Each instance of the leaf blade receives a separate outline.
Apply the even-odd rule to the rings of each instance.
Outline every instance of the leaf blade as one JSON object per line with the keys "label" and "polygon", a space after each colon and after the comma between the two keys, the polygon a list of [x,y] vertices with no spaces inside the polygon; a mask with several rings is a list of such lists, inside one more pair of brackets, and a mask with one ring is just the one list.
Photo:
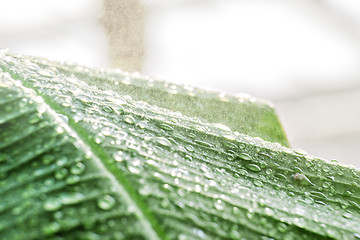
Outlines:
{"label": "leaf blade", "polygon": [[[188,237],[193,239],[256,238],[263,236],[283,239],[287,238],[320,239],[356,239],[358,233],[359,207],[356,203],[360,198],[359,183],[359,171],[334,162],[327,162],[293,150],[255,138],[217,128],[210,124],[150,105],[129,100],[124,104],[118,94],[97,90],[75,79],[68,80],[62,75],[55,74],[56,78],[49,79],[38,76],[33,87],[43,94],[56,101],[65,114],[79,126],[87,131],[87,136],[93,136],[92,141],[100,146],[107,156],[102,161],[112,157],[110,172],[115,176],[120,171],[136,189],[138,194],[149,208],[170,239]],[[28,72],[20,61],[15,69],[7,65],[7,70],[26,83],[32,77],[33,72]],[[58,83],[62,84],[61,90],[54,88]],[[78,118],[79,112],[84,117]],[[115,104],[118,100],[123,104]]]}
{"label": "leaf blade", "polygon": [[246,94],[241,94],[237,96],[211,90],[205,90],[190,86],[173,84],[157,80],[135,73],[131,74],[117,70],[96,70],[82,66],[52,62],[44,59],[40,61],[34,58],[31,60],[43,67],[48,68],[54,67],[67,76],[74,76],[87,83],[92,86],[96,86],[102,90],[111,90],[116,92],[121,95],[129,95],[133,100],[149,102],[149,104],[180,112],[187,116],[200,118],[204,121],[212,123],[219,123],[224,124],[233,130],[248,135],[255,137],[259,137],[272,142],[278,142],[284,146],[289,146],[287,138],[275,110],[270,102],[254,98]]}

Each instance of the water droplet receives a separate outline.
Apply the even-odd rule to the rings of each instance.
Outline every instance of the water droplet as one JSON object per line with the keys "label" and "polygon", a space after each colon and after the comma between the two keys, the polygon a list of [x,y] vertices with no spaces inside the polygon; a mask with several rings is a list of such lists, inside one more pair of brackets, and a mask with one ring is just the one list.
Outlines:
{"label": "water droplet", "polygon": [[109,106],[105,106],[101,109],[105,112],[110,113],[114,112],[113,108]]}
{"label": "water droplet", "polygon": [[113,158],[116,160],[114,161],[121,162],[124,160],[124,155],[123,157],[124,153],[122,151],[118,151],[113,153]]}
{"label": "water droplet", "polygon": [[171,125],[165,124],[159,124],[159,127],[165,130],[170,131],[174,131],[173,127],[169,126]]}
{"label": "water droplet", "polygon": [[195,139],[194,141],[195,143],[208,148],[214,148],[214,146],[213,145],[209,143],[204,141],[198,140]]}
{"label": "water droplet", "polygon": [[254,180],[253,182],[255,186],[260,187],[264,186],[263,185],[263,182],[259,180]]}
{"label": "water droplet", "polygon": [[80,177],[77,175],[72,175],[68,177],[65,181],[68,185],[72,185],[80,181]]}
{"label": "water droplet", "polygon": [[83,163],[80,162],[76,163],[76,164],[72,166],[70,170],[71,174],[78,175],[82,174],[85,170],[85,165]]}
{"label": "water droplet", "polygon": [[100,209],[105,210],[110,210],[113,206],[114,208],[115,203],[116,203],[115,199],[111,196],[110,195],[106,195],[101,198],[99,199],[98,200],[97,204]]}
{"label": "water droplet", "polygon": [[155,141],[161,145],[165,147],[169,147],[171,146],[171,142],[167,139],[163,137],[158,137],[153,139],[155,140]]}
{"label": "water droplet", "polygon": [[343,214],[343,217],[349,219],[353,218],[352,217],[352,214],[349,212],[347,212]]}
{"label": "water droplet", "polygon": [[63,131],[65,131],[63,127],[59,126],[57,126],[56,129],[55,129],[58,134],[61,134],[65,132]]}
{"label": "water droplet", "polygon": [[133,173],[135,174],[139,174],[142,170],[143,168],[141,164],[141,161],[138,159],[136,159],[132,161],[128,166],[128,170]]}
{"label": "water droplet", "polygon": [[347,196],[352,196],[353,194],[354,193],[350,190],[346,190],[348,191],[345,191],[344,195]]}
{"label": "water droplet", "polygon": [[61,203],[60,199],[56,198],[50,198],[45,201],[43,206],[44,210],[49,211],[55,211],[61,208],[62,206],[62,201]]}
{"label": "water droplet", "polygon": [[280,223],[277,224],[277,229],[281,232],[283,233],[287,231],[288,227],[285,223],[280,222]]}
{"label": "water droplet", "polygon": [[258,165],[254,164],[248,164],[247,167],[249,170],[256,172],[260,172],[261,170],[261,169]]}
{"label": "water droplet", "polygon": [[327,199],[326,195],[324,193],[316,191],[310,191],[310,194],[315,197],[323,199]]}
{"label": "water droplet", "polygon": [[57,170],[55,173],[55,178],[59,180],[63,179],[67,176],[68,172],[69,171],[65,168],[64,168]]}
{"label": "water droplet", "polygon": [[105,139],[105,136],[100,132],[96,134],[94,138],[95,142],[98,144],[102,143]]}
{"label": "water droplet", "polygon": [[89,96],[81,94],[79,94],[78,96],[77,94],[77,99],[83,102],[84,103],[89,103],[93,102],[93,99]]}
{"label": "water droplet", "polygon": [[250,161],[252,160],[252,158],[249,154],[245,153],[240,153],[238,154],[237,154],[236,158],[241,160]]}
{"label": "water droplet", "polygon": [[127,104],[127,101],[123,98],[119,96],[114,97],[110,96],[105,99],[111,102],[115,103],[119,105],[122,105]]}
{"label": "water droplet", "polygon": [[232,132],[231,131],[231,129],[227,126],[223,124],[219,123],[213,123],[215,124],[210,124],[213,126],[224,131]]}
{"label": "water droplet", "polygon": [[225,204],[222,200],[218,199],[214,202],[214,207],[218,210],[224,210],[226,205]]}
{"label": "water droplet", "polygon": [[194,151],[194,147],[192,145],[189,145],[185,146],[185,149],[190,152],[193,152]]}
{"label": "water droplet", "polygon": [[125,120],[123,121],[129,124],[135,124],[135,120],[132,116],[128,115],[126,116],[125,116],[123,120]]}
{"label": "water droplet", "polygon": [[77,204],[78,203],[82,201],[85,197],[82,193],[76,192],[72,192],[68,193],[64,193],[60,195],[60,197],[62,204],[67,205]]}
{"label": "water droplet", "polygon": [[254,214],[253,209],[249,209],[247,213],[246,212],[246,216],[248,219],[252,219],[254,216]]}
{"label": "water droplet", "polygon": [[40,69],[39,71],[38,69],[38,74],[39,74],[45,77],[53,77],[54,74],[51,70],[47,69]]}

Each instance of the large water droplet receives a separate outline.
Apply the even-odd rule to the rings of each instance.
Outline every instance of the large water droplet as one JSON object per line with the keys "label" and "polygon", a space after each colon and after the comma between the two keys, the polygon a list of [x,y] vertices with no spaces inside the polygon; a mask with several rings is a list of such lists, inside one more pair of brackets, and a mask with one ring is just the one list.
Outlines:
{"label": "large water droplet", "polygon": [[238,154],[237,154],[236,158],[241,160],[250,161],[252,160],[252,158],[249,154],[245,153],[240,153]]}
{"label": "large water droplet", "polygon": [[192,145],[189,145],[185,146],[185,149],[190,152],[193,152],[194,151],[194,147]]}
{"label": "large water droplet", "polygon": [[254,180],[253,182],[255,186],[260,187],[262,187],[264,185],[262,181],[258,180]]}
{"label": "large water droplet", "polygon": [[105,210],[110,210],[113,206],[114,208],[115,203],[116,203],[115,199],[111,196],[110,195],[106,195],[104,196],[99,199],[98,200],[97,204],[100,209]]}
{"label": "large water droplet", "polygon": [[249,170],[256,172],[260,172],[261,170],[261,169],[258,165],[254,164],[248,164],[247,167]]}
{"label": "large water droplet", "polygon": [[352,214],[349,212],[347,212],[343,214],[343,217],[349,219],[353,218],[352,217]]}
{"label": "large water droplet", "polygon": [[125,122],[129,124],[135,124],[135,120],[132,116],[128,115],[124,117],[124,122]]}

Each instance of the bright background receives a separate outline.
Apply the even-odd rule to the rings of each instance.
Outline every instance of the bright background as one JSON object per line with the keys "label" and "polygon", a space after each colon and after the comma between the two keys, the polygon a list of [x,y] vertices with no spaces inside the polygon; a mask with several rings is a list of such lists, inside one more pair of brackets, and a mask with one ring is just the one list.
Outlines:
{"label": "bright background", "polygon": [[[274,103],[293,148],[304,149],[311,154],[328,159],[334,159],[360,167],[360,0],[146,0],[64,0],[58,1],[36,0],[6,0],[2,2],[0,18],[0,48],[9,48],[10,51],[58,60],[70,60],[93,67],[106,67],[115,66],[131,71],[137,70],[144,74],[172,82],[189,84],[234,93],[245,92],[259,98],[268,99]],[[112,15],[108,11],[106,4],[112,8]]]}

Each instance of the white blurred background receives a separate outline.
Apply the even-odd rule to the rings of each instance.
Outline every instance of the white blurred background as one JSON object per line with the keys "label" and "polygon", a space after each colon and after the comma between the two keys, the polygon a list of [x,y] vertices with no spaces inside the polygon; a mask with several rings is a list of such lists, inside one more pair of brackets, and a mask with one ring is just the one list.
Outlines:
{"label": "white blurred background", "polygon": [[4,0],[1,7],[0,22],[0,48],[8,48],[14,52],[60,60],[69,60],[93,67],[118,67],[128,71],[136,71],[172,82],[189,84],[234,93],[244,92],[274,102],[292,147],[303,149],[311,154],[328,159],[334,159],[360,167],[360,0],[354,0],[151,0],[63,0],[59,1],[35,0]]}

